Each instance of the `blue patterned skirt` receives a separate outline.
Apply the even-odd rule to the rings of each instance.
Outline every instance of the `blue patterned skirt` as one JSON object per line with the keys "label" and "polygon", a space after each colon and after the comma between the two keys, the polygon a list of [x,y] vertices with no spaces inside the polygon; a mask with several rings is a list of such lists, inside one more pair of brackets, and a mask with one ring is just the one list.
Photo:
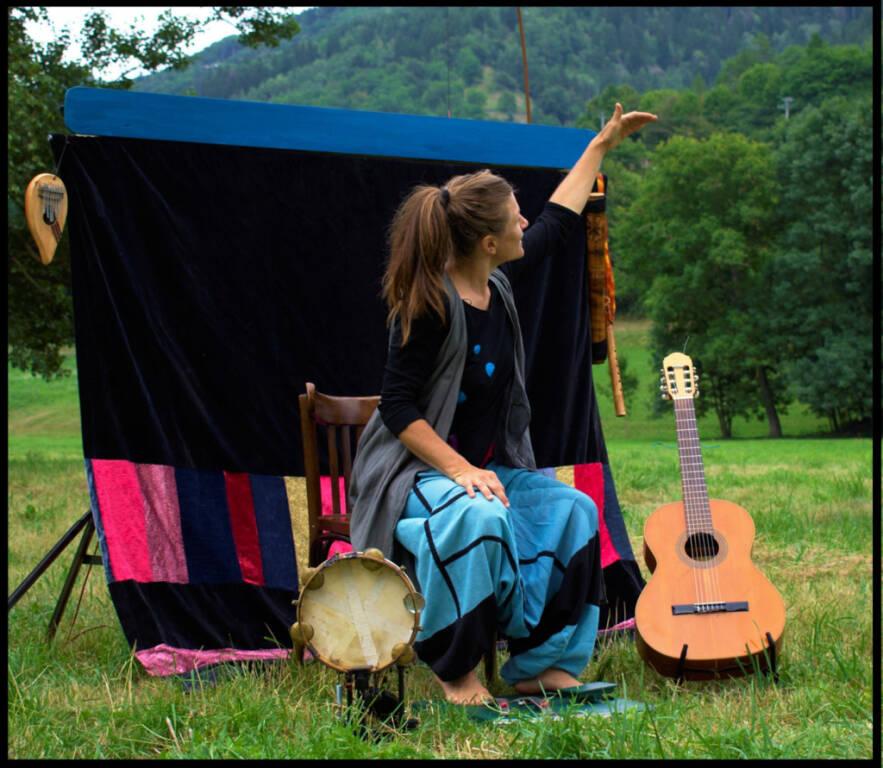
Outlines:
{"label": "blue patterned skirt", "polygon": [[508,640],[509,658],[499,673],[509,684],[536,676],[552,666],[576,676],[583,671],[592,655],[598,627],[599,607],[603,594],[597,506],[586,494],[538,472],[511,468],[493,462],[486,468],[494,471],[503,484],[511,506],[507,507],[495,497],[489,501],[479,492],[471,499],[462,487],[437,471],[419,472],[395,532],[396,543],[413,555],[416,582],[426,601],[415,646],[418,655],[443,681],[455,680],[475,668],[485,652],[492,647],[497,634]]}

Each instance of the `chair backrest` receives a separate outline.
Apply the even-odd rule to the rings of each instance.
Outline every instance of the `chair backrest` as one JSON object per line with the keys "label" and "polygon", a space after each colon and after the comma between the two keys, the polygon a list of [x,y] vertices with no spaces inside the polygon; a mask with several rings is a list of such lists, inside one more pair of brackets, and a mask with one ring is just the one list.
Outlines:
{"label": "chair backrest", "polygon": [[325,432],[331,487],[332,513],[335,517],[344,515],[344,522],[348,522],[349,514],[343,515],[339,489],[341,476],[343,480],[346,512],[350,510],[349,489],[353,459],[358,441],[365,426],[379,403],[380,396],[345,397],[325,395],[317,391],[313,383],[307,381],[305,394],[299,395],[299,406],[304,454],[304,460],[311,547],[322,526],[320,518],[322,506],[319,458],[319,431]]}

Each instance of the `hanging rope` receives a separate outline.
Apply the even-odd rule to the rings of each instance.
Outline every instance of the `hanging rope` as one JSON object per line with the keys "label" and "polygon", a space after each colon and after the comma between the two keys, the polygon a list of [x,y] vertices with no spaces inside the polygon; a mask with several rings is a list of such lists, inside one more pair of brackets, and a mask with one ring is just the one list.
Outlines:
{"label": "hanging rope", "polygon": [[526,119],[527,123],[531,123],[531,113],[529,92],[528,71],[525,36],[524,32],[521,9],[520,7],[516,7],[517,17],[520,34],[523,64],[524,78],[524,84],[526,111]]}
{"label": "hanging rope", "polygon": [[445,7],[445,14],[446,40],[447,66],[447,112],[448,118],[452,117],[450,100],[451,94],[451,88],[450,73],[451,69],[450,54],[449,12],[449,8]]}

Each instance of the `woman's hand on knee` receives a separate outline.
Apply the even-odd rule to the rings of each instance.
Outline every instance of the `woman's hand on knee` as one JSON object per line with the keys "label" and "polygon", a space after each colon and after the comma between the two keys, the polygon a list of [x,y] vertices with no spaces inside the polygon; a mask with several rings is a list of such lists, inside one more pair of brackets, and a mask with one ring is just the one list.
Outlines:
{"label": "woman's hand on knee", "polygon": [[452,475],[451,479],[465,489],[470,498],[475,498],[475,487],[490,501],[495,496],[508,508],[509,502],[503,485],[497,476],[493,471],[471,466]]}

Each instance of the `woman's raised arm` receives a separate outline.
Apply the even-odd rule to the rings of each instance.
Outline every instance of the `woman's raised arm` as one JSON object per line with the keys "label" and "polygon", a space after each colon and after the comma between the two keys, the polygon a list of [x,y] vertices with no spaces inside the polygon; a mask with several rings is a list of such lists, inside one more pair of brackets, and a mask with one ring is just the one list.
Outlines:
{"label": "woman's raised arm", "polygon": [[624,138],[638,130],[647,123],[658,120],[655,114],[644,112],[631,112],[623,115],[621,103],[617,103],[613,115],[603,128],[591,141],[580,158],[550,197],[550,201],[568,208],[579,214],[583,211],[605,154],[619,144]]}

